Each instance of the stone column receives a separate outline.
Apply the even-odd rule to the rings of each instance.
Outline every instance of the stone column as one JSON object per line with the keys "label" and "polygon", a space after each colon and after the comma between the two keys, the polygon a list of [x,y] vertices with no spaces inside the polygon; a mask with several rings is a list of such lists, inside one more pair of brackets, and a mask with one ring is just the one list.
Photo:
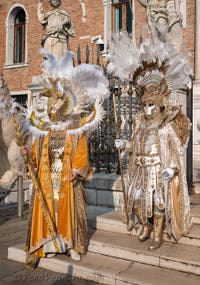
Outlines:
{"label": "stone column", "polygon": [[196,37],[195,44],[195,81],[199,82],[200,84],[200,1],[198,0],[196,0],[196,26],[195,39]]}
{"label": "stone column", "polygon": [[132,0],[132,38],[134,43],[136,43],[135,30],[135,0]]}
{"label": "stone column", "polygon": [[112,30],[112,26],[111,22],[112,17],[111,13],[112,13],[111,9],[112,1],[110,0],[103,0],[104,10],[104,51],[106,51],[108,47],[108,43],[111,39]]}
{"label": "stone column", "polygon": [[195,80],[193,83],[193,171],[194,191],[196,194],[200,194],[200,183],[199,179],[198,174],[200,170],[200,160],[199,156],[200,148],[200,119],[199,115],[200,111],[200,61],[200,9],[200,1],[196,0],[195,2],[196,8],[196,12],[195,19],[196,17],[195,30],[195,68],[194,72],[195,76]]}

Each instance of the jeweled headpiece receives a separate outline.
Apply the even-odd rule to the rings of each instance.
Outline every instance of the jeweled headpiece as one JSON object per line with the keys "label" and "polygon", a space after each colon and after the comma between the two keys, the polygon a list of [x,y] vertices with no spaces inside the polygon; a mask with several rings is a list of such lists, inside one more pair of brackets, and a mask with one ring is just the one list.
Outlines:
{"label": "jeweled headpiece", "polygon": [[163,100],[163,98],[168,96],[169,92],[167,84],[161,72],[151,71],[153,72],[148,72],[142,77],[138,79],[137,84],[136,93],[140,98],[142,103],[144,102],[153,101],[157,103],[157,104],[161,104]]}
{"label": "jeweled headpiece", "polygon": [[33,133],[35,129],[39,129],[42,125],[42,131],[46,132],[51,129],[55,129],[66,130],[66,134],[73,134],[79,136],[84,132],[92,132],[99,124],[104,116],[103,101],[109,97],[108,81],[104,75],[103,69],[96,65],[86,64],[82,64],[76,67],[73,66],[73,59],[74,53],[67,51],[61,60],[57,61],[53,55],[44,49],[40,51],[45,59],[42,65],[42,69],[43,73],[40,77],[40,81],[43,86],[44,87],[39,96],[47,97],[45,122],[42,122],[31,109],[27,118],[30,123],[30,128]]}
{"label": "jeweled headpiece", "polygon": [[127,36],[127,34],[122,33],[118,35],[114,35],[113,39],[110,44],[110,49],[108,55],[108,62],[107,71],[112,74],[119,77],[123,81],[131,81],[135,87],[137,95],[141,98],[145,93],[145,96],[142,100],[151,95],[144,91],[150,89],[158,87],[155,91],[157,93],[151,92],[152,99],[155,100],[157,95],[160,102],[164,97],[169,99],[175,105],[179,103],[176,101],[178,91],[182,88],[188,87],[191,88],[191,80],[192,70],[188,61],[187,57],[177,52],[175,48],[170,44],[158,42],[153,44],[150,40],[143,43],[137,48],[132,39]]}

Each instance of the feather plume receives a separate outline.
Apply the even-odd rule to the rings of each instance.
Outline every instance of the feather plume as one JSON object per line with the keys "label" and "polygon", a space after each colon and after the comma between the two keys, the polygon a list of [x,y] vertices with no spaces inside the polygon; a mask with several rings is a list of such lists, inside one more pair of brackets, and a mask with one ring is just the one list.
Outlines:
{"label": "feather plume", "polygon": [[49,75],[50,76],[54,79],[58,78],[57,77],[58,70],[58,66],[57,61],[53,54],[52,54],[46,50],[45,49],[41,49],[40,51],[42,54],[45,60],[42,62],[41,67],[42,71]]}
{"label": "feather plume", "polygon": [[73,58],[75,54],[76,53],[70,52],[72,51],[67,51],[63,57],[58,61],[56,59],[53,54],[44,49],[42,49],[40,50],[43,55],[44,59],[45,59],[41,65],[42,70],[47,74],[54,80],[55,80],[58,78],[64,78],[69,79],[71,75],[71,73],[73,69]]}
{"label": "feather plume", "polygon": [[108,53],[107,58],[108,63],[107,68],[108,73],[119,77],[123,81],[133,81],[136,87],[141,84],[150,84],[156,81],[158,82],[164,78],[168,88],[173,96],[176,96],[178,90],[187,87],[191,88],[191,80],[192,70],[186,56],[177,52],[173,46],[167,43],[157,42],[153,44],[150,40],[145,41],[138,47],[135,46],[131,39],[125,33],[118,35],[114,35],[111,43],[111,47]]}
{"label": "feather plume", "polygon": [[[50,120],[46,122],[40,120],[40,117],[35,118],[32,114],[36,111],[29,107],[26,116],[26,126],[31,134],[36,137],[46,134],[50,129],[63,130],[67,130],[66,135],[73,134],[79,136],[84,132],[91,132],[99,125],[103,118],[104,114],[103,103],[109,96],[108,81],[105,76],[102,68],[96,65],[84,64],[78,66],[74,68],[73,65],[73,59],[74,53],[67,51],[60,61],[57,61],[51,53],[43,49],[42,48],[41,52],[46,60],[42,64],[43,73],[40,77],[40,81],[47,90],[43,93],[53,99],[60,98],[55,96],[61,96],[60,99],[66,98],[65,118],[61,121],[54,122]],[[78,126],[73,128],[73,121],[78,119],[80,117]],[[47,110],[47,105],[43,108]],[[84,117],[84,121],[80,119]],[[41,126],[42,130],[38,128]]]}
{"label": "feather plume", "polygon": [[135,45],[132,39],[127,36],[126,34],[122,33],[118,34],[120,35],[113,35],[113,40],[111,41],[109,53],[109,58],[111,62],[109,63],[107,68],[108,72],[114,74],[112,75],[118,76],[123,80],[129,80],[131,76],[138,66],[138,62],[139,56],[138,50]]}
{"label": "feather plume", "polygon": [[[86,105],[89,104],[94,104],[97,98],[103,100],[105,100],[109,95],[108,85],[108,81],[104,75],[103,72],[102,68],[96,65],[84,64],[83,64],[73,69],[71,79],[71,83],[72,89],[77,95],[81,92],[84,91],[86,96],[87,96]],[[80,99],[84,99],[80,93]]]}
{"label": "feather plume", "polygon": [[5,109],[5,103],[4,102],[0,102],[0,109]]}

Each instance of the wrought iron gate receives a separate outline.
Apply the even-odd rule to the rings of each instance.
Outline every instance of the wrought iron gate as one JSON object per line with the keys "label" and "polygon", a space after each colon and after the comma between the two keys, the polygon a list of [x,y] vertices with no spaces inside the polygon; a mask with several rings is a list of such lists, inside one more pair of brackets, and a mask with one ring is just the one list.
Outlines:
{"label": "wrought iron gate", "polygon": [[[95,168],[96,173],[102,172],[111,173],[119,173],[119,162],[118,153],[114,143],[116,138],[130,140],[132,134],[133,124],[133,117],[140,107],[139,100],[134,94],[133,86],[130,84],[124,84],[117,78],[110,77],[106,72],[105,68],[105,74],[109,82],[110,95],[109,99],[105,100],[104,107],[106,114],[101,124],[96,131],[92,133],[88,139],[89,155],[91,166]],[[99,45],[93,45],[91,50],[87,44],[85,49],[84,54],[82,49],[78,45],[77,54],[77,59],[75,59],[76,64],[81,64],[84,58],[84,63],[94,63],[101,66],[101,58],[100,49]],[[117,124],[115,123],[114,108],[113,99],[116,103],[117,120]],[[128,157],[123,157],[123,162],[124,170],[127,166],[128,162]],[[118,135],[116,135],[116,131],[118,128]]]}
{"label": "wrought iron gate", "polygon": [[[133,117],[139,108],[140,107],[138,98],[134,94],[132,85],[122,85],[119,79],[115,78],[108,78],[109,82],[110,94],[110,98],[104,102],[104,106],[106,113],[105,117],[102,123],[96,131],[90,136],[89,141],[89,153],[91,165],[96,168],[96,172],[104,171],[108,173],[113,173],[111,172],[119,173],[118,153],[115,147],[114,142],[116,138],[130,140],[132,134],[133,124]],[[116,103],[117,123],[115,123],[114,108],[114,99]],[[125,169],[128,162],[127,157],[123,157],[123,163]]]}

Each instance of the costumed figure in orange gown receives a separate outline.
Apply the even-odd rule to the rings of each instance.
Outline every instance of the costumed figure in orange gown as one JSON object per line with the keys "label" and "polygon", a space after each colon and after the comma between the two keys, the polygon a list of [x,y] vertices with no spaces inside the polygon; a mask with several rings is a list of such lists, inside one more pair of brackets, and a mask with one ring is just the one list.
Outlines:
{"label": "costumed figure in orange gown", "polygon": [[[40,257],[50,257],[58,253],[68,253],[75,260],[80,260],[80,255],[86,252],[88,244],[85,189],[84,184],[85,180],[90,178],[92,173],[88,159],[87,142],[87,134],[95,129],[101,121],[104,115],[103,102],[109,96],[108,83],[101,68],[95,65],[83,64],[73,68],[73,53],[68,51],[60,61],[58,62],[52,54],[43,49],[42,52],[45,60],[42,65],[43,73],[40,77],[41,83],[44,87],[39,96],[38,104],[35,108],[29,107],[25,121],[24,126],[32,137],[33,137],[31,147],[21,148],[21,152],[26,158],[27,165],[31,166],[31,177],[33,181],[33,189],[32,198],[30,204],[30,210],[26,243],[26,250],[27,254],[26,265],[30,268],[34,268]],[[41,109],[41,99],[44,98],[44,105]],[[43,112],[39,112],[42,108]]]}

